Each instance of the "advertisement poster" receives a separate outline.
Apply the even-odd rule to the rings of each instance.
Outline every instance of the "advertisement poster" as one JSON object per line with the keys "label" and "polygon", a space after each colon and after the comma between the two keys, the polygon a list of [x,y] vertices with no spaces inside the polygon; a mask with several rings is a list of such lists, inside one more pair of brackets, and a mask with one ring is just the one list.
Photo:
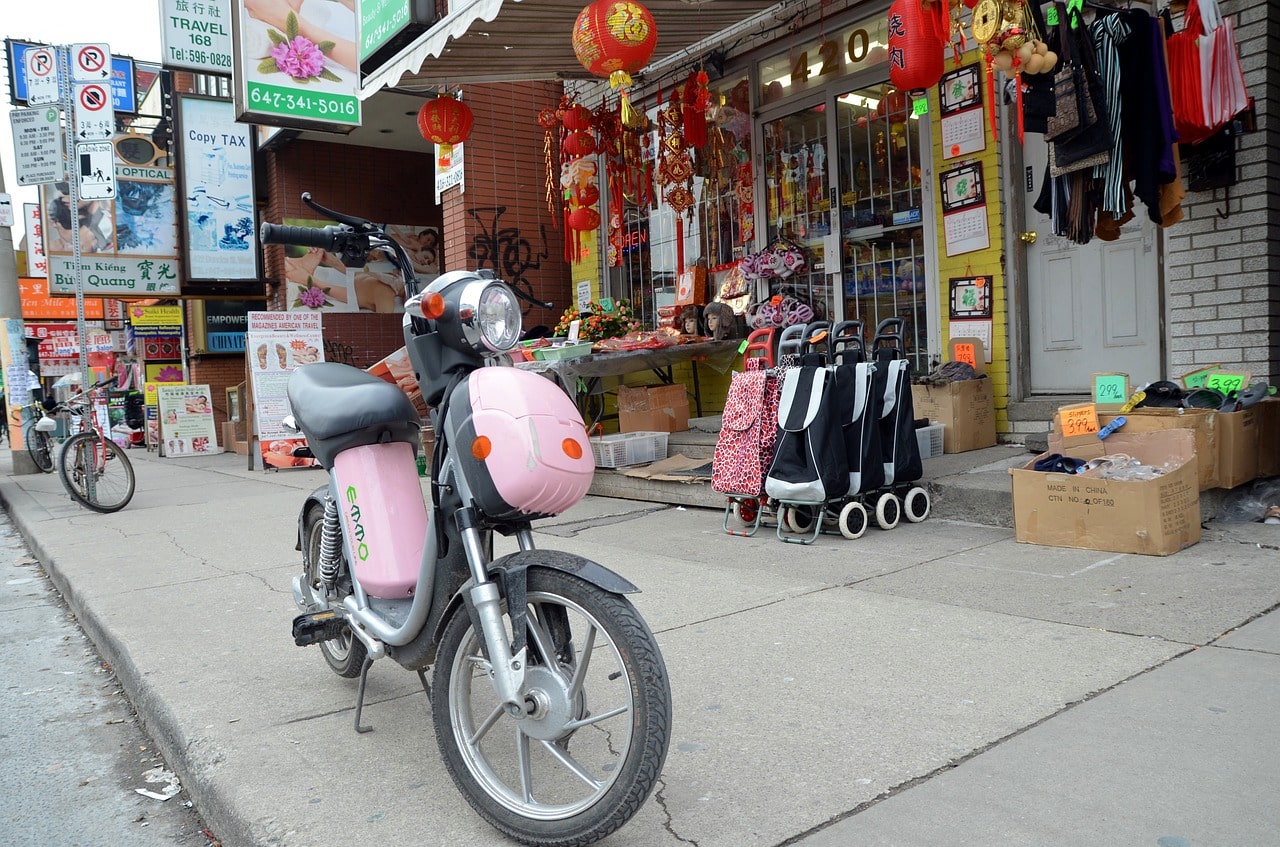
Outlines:
{"label": "advertisement poster", "polygon": [[[338,256],[321,249],[285,246],[286,305],[289,311],[306,312],[353,312],[402,313],[405,288],[403,278],[383,249],[370,250],[367,263],[361,268],[346,268]],[[388,234],[406,250],[416,274],[424,284],[439,274],[440,235],[437,228],[412,225],[387,225]],[[324,226],[326,222],[312,219],[285,218],[284,225],[316,228]]]}
{"label": "advertisement poster", "polygon": [[184,196],[187,278],[193,280],[252,280],[258,277],[255,222],[253,200],[253,148],[250,137],[253,127],[235,122],[233,105],[227,102],[188,96],[179,96],[179,132],[182,140],[180,163]]}
{"label": "advertisement poster", "polygon": [[22,407],[30,405],[32,382],[29,371],[22,319],[5,319],[0,325],[0,365],[3,369],[4,398],[9,412],[7,422],[10,449],[17,450],[24,448],[22,433]]}
{"label": "advertisement poster", "polygon": [[299,3],[272,2],[268,0],[241,0],[235,20],[234,40],[237,119],[246,122],[297,128],[322,127],[341,131],[361,125],[361,106],[358,94],[357,18],[351,4],[334,0],[303,0]]}
{"label": "advertisement poster", "polygon": [[305,439],[287,430],[282,422],[291,412],[286,392],[289,373],[303,364],[323,361],[323,344],[320,313],[249,312],[246,336],[255,427],[264,468],[310,467],[316,464],[315,459],[294,455],[294,451],[305,446]]}
{"label": "advertisement poster", "polygon": [[27,245],[26,257],[27,267],[27,276],[44,279],[47,275],[47,260],[45,254],[40,207],[39,203],[24,203],[23,207]]}
{"label": "advertisement poster", "polygon": [[162,385],[157,388],[157,402],[160,425],[160,441],[162,455],[167,457],[217,454],[221,452],[215,434],[210,387],[206,385]]}
{"label": "advertisement poster", "polygon": [[[145,135],[119,133],[113,141],[117,194],[114,200],[80,200],[77,216],[85,293],[115,297],[180,293],[181,284],[178,261],[177,210],[173,168],[168,167],[168,156]],[[42,185],[45,250],[48,258],[51,293],[74,293],[76,282],[69,184],[63,181]]]}

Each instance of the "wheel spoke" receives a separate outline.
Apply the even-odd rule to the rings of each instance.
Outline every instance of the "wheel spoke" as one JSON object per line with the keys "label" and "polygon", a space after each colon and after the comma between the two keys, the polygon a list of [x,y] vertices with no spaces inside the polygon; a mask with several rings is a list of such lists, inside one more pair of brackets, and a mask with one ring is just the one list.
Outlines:
{"label": "wheel spoke", "polygon": [[530,754],[529,737],[520,729],[518,721],[513,721],[513,728],[515,735],[516,750],[519,769],[521,796],[526,803],[533,803],[532,785],[533,781]]}
{"label": "wheel spoke", "polygon": [[556,649],[552,638],[536,615],[528,615],[527,620],[527,626],[529,635],[535,646],[541,655],[545,666],[559,674],[560,670],[556,658]]}
{"label": "wheel spoke", "polygon": [[569,685],[569,697],[576,697],[580,692],[593,655],[597,632],[595,625],[590,625],[584,641],[583,649],[577,658],[577,664],[572,678]]}
{"label": "wheel spoke", "polygon": [[570,731],[595,724],[626,713],[630,711],[630,706],[624,705],[608,711],[603,712],[599,714],[594,714],[580,720],[566,722],[562,728],[566,731]]}
{"label": "wheel spoke", "polygon": [[568,770],[576,776],[591,789],[597,790],[601,787],[602,783],[594,778],[569,754],[567,750],[550,741],[541,741],[542,746]]}

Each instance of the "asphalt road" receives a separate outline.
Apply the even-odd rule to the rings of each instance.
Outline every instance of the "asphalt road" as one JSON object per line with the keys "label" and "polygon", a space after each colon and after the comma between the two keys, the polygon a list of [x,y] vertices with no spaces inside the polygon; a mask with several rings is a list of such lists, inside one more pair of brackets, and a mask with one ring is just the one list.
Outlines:
{"label": "asphalt road", "polygon": [[[0,776],[0,846],[15,847],[205,847],[214,843],[202,831],[206,828],[144,730],[109,666],[104,663],[4,512],[0,514],[0,746],[4,750]],[[138,788],[169,799],[139,795]]]}

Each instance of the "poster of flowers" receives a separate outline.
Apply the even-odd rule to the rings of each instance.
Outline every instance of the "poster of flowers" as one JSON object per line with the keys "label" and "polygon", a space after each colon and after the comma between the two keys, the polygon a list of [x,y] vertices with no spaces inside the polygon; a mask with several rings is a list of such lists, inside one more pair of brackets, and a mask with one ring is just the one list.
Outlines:
{"label": "poster of flowers", "polygon": [[[286,303],[288,311],[305,311],[402,313],[405,296],[405,281],[385,249],[380,248],[370,251],[366,265],[356,268],[345,267],[338,256],[322,249],[285,246]],[[439,273],[439,232],[437,228],[414,225],[387,225],[388,232],[405,250],[421,283],[425,285]],[[322,227],[325,221],[299,218],[285,218],[282,223],[289,226]]]}
{"label": "poster of flowers", "polygon": [[356,0],[243,0],[239,5],[236,63],[236,103],[238,120],[288,127],[352,127],[360,125],[360,102],[356,94],[358,80]]}

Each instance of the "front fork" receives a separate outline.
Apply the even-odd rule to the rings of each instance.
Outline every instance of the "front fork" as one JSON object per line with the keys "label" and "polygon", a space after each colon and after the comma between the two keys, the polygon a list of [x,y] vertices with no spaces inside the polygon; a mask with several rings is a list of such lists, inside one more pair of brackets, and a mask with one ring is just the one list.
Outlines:
{"label": "front fork", "polygon": [[[487,571],[488,559],[485,554],[480,530],[476,523],[474,509],[462,508],[456,514],[456,521],[470,568],[473,586],[468,592],[468,600],[477,626],[483,638],[487,655],[486,671],[504,708],[512,716],[518,718],[526,715],[522,691],[527,663],[526,623],[523,580],[518,587],[508,584],[507,604],[513,631],[510,637],[503,619],[502,594],[497,583],[492,580]],[[526,550],[532,548],[532,537],[526,529],[518,533],[520,547]]]}

